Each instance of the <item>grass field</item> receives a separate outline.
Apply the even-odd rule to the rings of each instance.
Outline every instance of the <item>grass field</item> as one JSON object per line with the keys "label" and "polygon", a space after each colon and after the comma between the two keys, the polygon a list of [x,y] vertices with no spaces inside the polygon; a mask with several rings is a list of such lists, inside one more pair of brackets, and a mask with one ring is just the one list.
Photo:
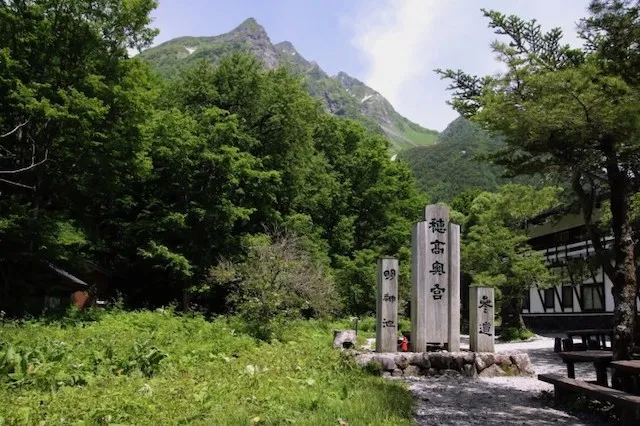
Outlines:
{"label": "grass field", "polygon": [[411,396],[404,386],[365,373],[331,347],[332,328],[346,325],[315,321],[299,321],[291,324],[281,342],[259,343],[241,332],[242,326],[236,319],[221,318],[209,321],[197,316],[182,317],[170,310],[158,311],[95,313],[88,316],[78,315],[51,322],[40,321],[0,322],[0,425],[260,425],[292,424],[305,425],[408,425],[411,421]]}
{"label": "grass field", "polygon": [[415,145],[420,146],[427,145],[431,145],[435,144],[438,138],[438,133],[420,133],[415,130],[407,127],[404,131],[404,136],[409,139],[413,141]]}

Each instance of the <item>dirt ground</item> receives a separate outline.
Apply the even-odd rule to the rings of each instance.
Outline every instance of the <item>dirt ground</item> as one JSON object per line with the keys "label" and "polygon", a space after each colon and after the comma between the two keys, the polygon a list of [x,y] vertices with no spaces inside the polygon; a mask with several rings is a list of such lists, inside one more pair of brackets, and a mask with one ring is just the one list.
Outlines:
{"label": "dirt ground", "polygon": [[[553,386],[540,381],[535,377],[504,377],[471,379],[454,375],[435,377],[421,377],[398,379],[409,382],[411,390],[417,398],[415,413],[415,420],[417,425],[485,425],[533,425],[540,426],[551,425],[602,426],[611,424],[593,415],[574,416],[564,411],[552,408],[553,401],[546,392],[553,391]],[[552,336],[537,336],[534,340],[518,343],[496,344],[496,352],[515,350],[524,351],[528,353],[536,374],[546,373],[567,374],[565,365],[553,351],[554,340]],[[595,369],[590,363],[576,363],[576,379],[595,380]],[[463,336],[462,347],[468,346],[468,336]]]}

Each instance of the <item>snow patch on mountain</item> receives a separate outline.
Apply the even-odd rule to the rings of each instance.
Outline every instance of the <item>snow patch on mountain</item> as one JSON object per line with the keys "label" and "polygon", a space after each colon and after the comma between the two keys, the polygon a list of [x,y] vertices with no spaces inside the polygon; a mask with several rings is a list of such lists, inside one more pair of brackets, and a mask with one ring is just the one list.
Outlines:
{"label": "snow patch on mountain", "polygon": [[373,94],[369,95],[368,95],[363,98],[360,102],[361,103],[363,103],[374,96]]}

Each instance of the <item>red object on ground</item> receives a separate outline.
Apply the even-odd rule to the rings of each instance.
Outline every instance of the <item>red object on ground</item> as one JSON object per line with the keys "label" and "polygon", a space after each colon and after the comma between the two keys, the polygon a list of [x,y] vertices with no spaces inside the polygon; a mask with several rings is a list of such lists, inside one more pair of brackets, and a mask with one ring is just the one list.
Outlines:
{"label": "red object on ground", "polygon": [[403,338],[402,342],[400,346],[402,351],[407,352],[408,350],[408,340],[406,336],[403,336]]}

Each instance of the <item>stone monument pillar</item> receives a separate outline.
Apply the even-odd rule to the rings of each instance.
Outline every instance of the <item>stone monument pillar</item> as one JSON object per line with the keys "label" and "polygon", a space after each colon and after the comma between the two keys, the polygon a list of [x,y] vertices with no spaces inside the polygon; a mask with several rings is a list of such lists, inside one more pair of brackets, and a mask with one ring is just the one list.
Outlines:
{"label": "stone monument pillar", "polygon": [[450,224],[449,229],[449,242],[450,246],[449,261],[450,268],[449,281],[448,314],[449,314],[448,323],[448,348],[449,352],[456,352],[460,351],[460,226],[456,224]]}
{"label": "stone monument pillar", "polygon": [[427,225],[426,252],[426,268],[425,279],[427,290],[426,303],[420,308],[426,310],[427,342],[444,345],[448,340],[449,302],[449,282],[451,273],[449,231],[449,207],[438,205],[430,205],[425,208],[425,221]]}
{"label": "stone monument pillar", "polygon": [[470,316],[470,323],[469,327],[470,337],[470,350],[474,352],[494,352],[495,323],[494,318],[494,308],[495,304],[493,287],[470,287],[470,302],[469,306]]}
{"label": "stone monument pillar", "polygon": [[411,333],[410,337],[411,351],[416,352],[425,352],[427,345],[427,319],[425,307],[427,295],[426,272],[427,230],[429,225],[424,221],[413,224],[412,235],[412,268],[411,272],[412,284],[412,290],[410,310],[411,316]]}
{"label": "stone monument pillar", "polygon": [[377,302],[376,317],[377,321],[376,326],[376,352],[397,352],[397,339],[398,283],[398,260],[393,258],[380,258],[377,264]]}

